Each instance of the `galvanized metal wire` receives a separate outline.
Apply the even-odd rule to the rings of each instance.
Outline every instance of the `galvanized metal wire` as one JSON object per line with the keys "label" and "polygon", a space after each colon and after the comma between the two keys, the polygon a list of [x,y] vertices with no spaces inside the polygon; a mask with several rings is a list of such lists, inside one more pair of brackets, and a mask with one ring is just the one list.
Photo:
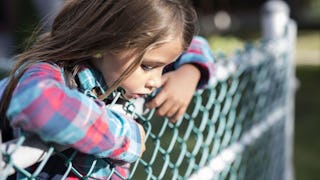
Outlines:
{"label": "galvanized metal wire", "polygon": [[[293,113],[287,106],[291,106],[287,94],[293,92],[292,84],[293,74],[292,52],[286,38],[277,40],[262,41],[254,45],[248,44],[244,50],[239,51],[229,59],[222,55],[217,57],[216,67],[217,69],[216,76],[210,80],[210,84],[206,89],[197,91],[186,113],[177,123],[171,123],[168,118],[156,116],[154,109],[144,115],[134,114],[142,124],[146,131],[146,145],[147,149],[141,159],[131,165],[131,171],[129,179],[256,179],[283,179],[285,171],[286,158],[286,125],[289,120],[292,124],[293,119],[288,119]],[[75,156],[78,152],[75,150],[68,156],[62,153],[63,148],[53,144],[47,144],[38,139],[31,138],[34,146],[30,146],[30,139],[22,135],[16,142],[6,143],[1,144],[2,151],[1,178],[6,180],[12,173],[17,173],[29,179],[36,179],[51,156],[55,154],[65,160],[65,173],[63,179],[71,172],[81,179],[90,179],[90,175],[94,172],[96,167],[101,163],[109,165],[107,170],[110,175],[114,174],[124,179],[115,169],[113,163],[104,159],[93,158],[91,168],[85,173],[79,171],[73,164]],[[15,155],[18,151],[26,155],[30,151],[35,152],[34,163],[39,162],[32,172],[26,168],[32,164],[24,164],[26,160],[22,157]],[[129,103],[127,111],[133,113],[134,105]]]}

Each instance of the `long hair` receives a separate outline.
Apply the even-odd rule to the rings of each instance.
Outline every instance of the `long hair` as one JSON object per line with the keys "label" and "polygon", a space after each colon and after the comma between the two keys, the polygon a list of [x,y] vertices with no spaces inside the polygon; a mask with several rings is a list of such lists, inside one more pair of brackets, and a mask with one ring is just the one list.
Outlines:
{"label": "long hair", "polygon": [[[24,52],[16,56],[17,62],[10,74],[10,78],[9,83],[5,89],[0,102],[0,117],[5,118],[7,109],[9,105],[11,97],[19,79],[28,68],[32,65],[39,62],[51,62],[57,64],[65,69],[66,74],[69,74],[67,81],[72,82],[78,68],[81,63],[89,63],[95,53],[109,51],[115,53],[122,52],[129,49],[135,59],[131,65],[121,74],[120,78],[111,84],[108,84],[108,91],[100,98],[102,99],[109,95],[127,77],[139,66],[144,55],[147,51],[160,45],[165,42],[168,38],[180,38],[183,43],[183,48],[187,48],[194,34],[194,24],[196,16],[193,8],[187,0],[66,0],[65,4],[55,18],[50,31],[37,36],[32,46]],[[70,82],[68,86],[73,86]]]}

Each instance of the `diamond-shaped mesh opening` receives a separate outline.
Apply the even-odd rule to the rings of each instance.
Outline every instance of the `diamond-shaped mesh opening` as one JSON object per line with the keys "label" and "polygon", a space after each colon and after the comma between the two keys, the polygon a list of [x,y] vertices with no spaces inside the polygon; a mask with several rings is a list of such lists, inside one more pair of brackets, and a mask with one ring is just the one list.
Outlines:
{"label": "diamond-shaped mesh opening", "polygon": [[[217,69],[221,68],[226,69],[230,65],[238,65],[235,71],[229,72],[229,76],[225,78],[218,78],[206,88],[195,93],[194,97],[183,118],[175,124],[167,118],[156,116],[154,109],[144,115],[137,115],[138,121],[142,123],[146,131],[146,150],[141,159],[131,165],[129,179],[185,179],[189,178],[200,179],[204,178],[218,179],[282,179],[285,168],[285,134],[287,117],[289,112],[285,112],[288,108],[287,94],[292,92],[289,82],[293,75],[289,76],[292,66],[288,62],[289,55],[275,53],[273,49],[269,51],[253,47],[241,53],[232,61],[221,58],[217,64]],[[28,138],[21,136],[18,140],[10,145],[2,143],[2,175],[5,179],[11,174],[13,169],[21,175],[31,179],[39,178],[39,173],[49,168],[47,162],[51,161],[50,157],[54,155],[59,157],[62,163],[56,164],[66,172],[63,178],[71,174],[82,179],[87,179],[98,171],[100,167],[104,167],[104,172],[109,179],[112,175],[124,179],[116,168],[119,163],[109,159],[99,159],[92,156],[88,167],[78,167],[78,152],[72,149],[61,149],[52,144],[40,143],[43,154],[39,160],[32,168],[20,167],[15,160],[15,153],[27,144]],[[282,43],[281,42],[267,42],[271,43]],[[259,62],[251,64],[252,61]]]}

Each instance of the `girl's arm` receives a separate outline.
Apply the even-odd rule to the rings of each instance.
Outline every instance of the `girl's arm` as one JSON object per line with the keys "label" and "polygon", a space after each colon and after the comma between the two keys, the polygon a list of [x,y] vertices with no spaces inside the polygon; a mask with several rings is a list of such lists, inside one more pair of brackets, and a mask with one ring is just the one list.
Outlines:
{"label": "girl's arm", "polygon": [[203,88],[207,85],[209,80],[214,74],[214,57],[210,47],[207,41],[201,37],[197,36],[193,38],[193,39],[187,51],[182,54],[175,63],[172,64],[167,67],[166,72],[163,76],[163,84],[160,92],[156,96],[153,100],[146,104],[146,107],[151,108],[157,108],[157,113],[162,116],[166,116],[170,118],[174,122],[178,120],[185,112],[191,100],[196,89]]}
{"label": "girl's arm", "polygon": [[71,89],[65,85],[65,82],[60,68],[47,63],[39,63],[28,69],[20,79],[19,83],[15,89],[7,112],[7,116],[10,122],[13,127],[19,127],[26,131],[32,132],[37,134],[45,141],[53,142],[64,145],[70,146],[84,153],[91,154],[101,157],[106,157],[127,162],[134,162],[139,158],[142,152],[144,141],[142,128],[132,119],[116,113],[106,108],[105,104],[101,101],[90,98],[75,89]]}
{"label": "girl's arm", "polygon": [[198,69],[201,75],[197,87],[199,89],[205,88],[209,81],[210,77],[214,76],[215,70],[214,60],[214,56],[210,46],[206,39],[200,36],[195,36],[187,50],[172,64],[167,67],[166,72],[169,72],[177,70],[181,67],[186,64],[191,64]]}

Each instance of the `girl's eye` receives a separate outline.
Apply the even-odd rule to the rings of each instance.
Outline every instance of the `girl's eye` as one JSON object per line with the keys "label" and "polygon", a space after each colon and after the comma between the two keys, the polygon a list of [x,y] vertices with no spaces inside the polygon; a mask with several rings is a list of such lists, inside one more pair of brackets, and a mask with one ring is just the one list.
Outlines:
{"label": "girl's eye", "polygon": [[141,68],[146,71],[150,71],[155,68],[152,66],[141,64]]}

